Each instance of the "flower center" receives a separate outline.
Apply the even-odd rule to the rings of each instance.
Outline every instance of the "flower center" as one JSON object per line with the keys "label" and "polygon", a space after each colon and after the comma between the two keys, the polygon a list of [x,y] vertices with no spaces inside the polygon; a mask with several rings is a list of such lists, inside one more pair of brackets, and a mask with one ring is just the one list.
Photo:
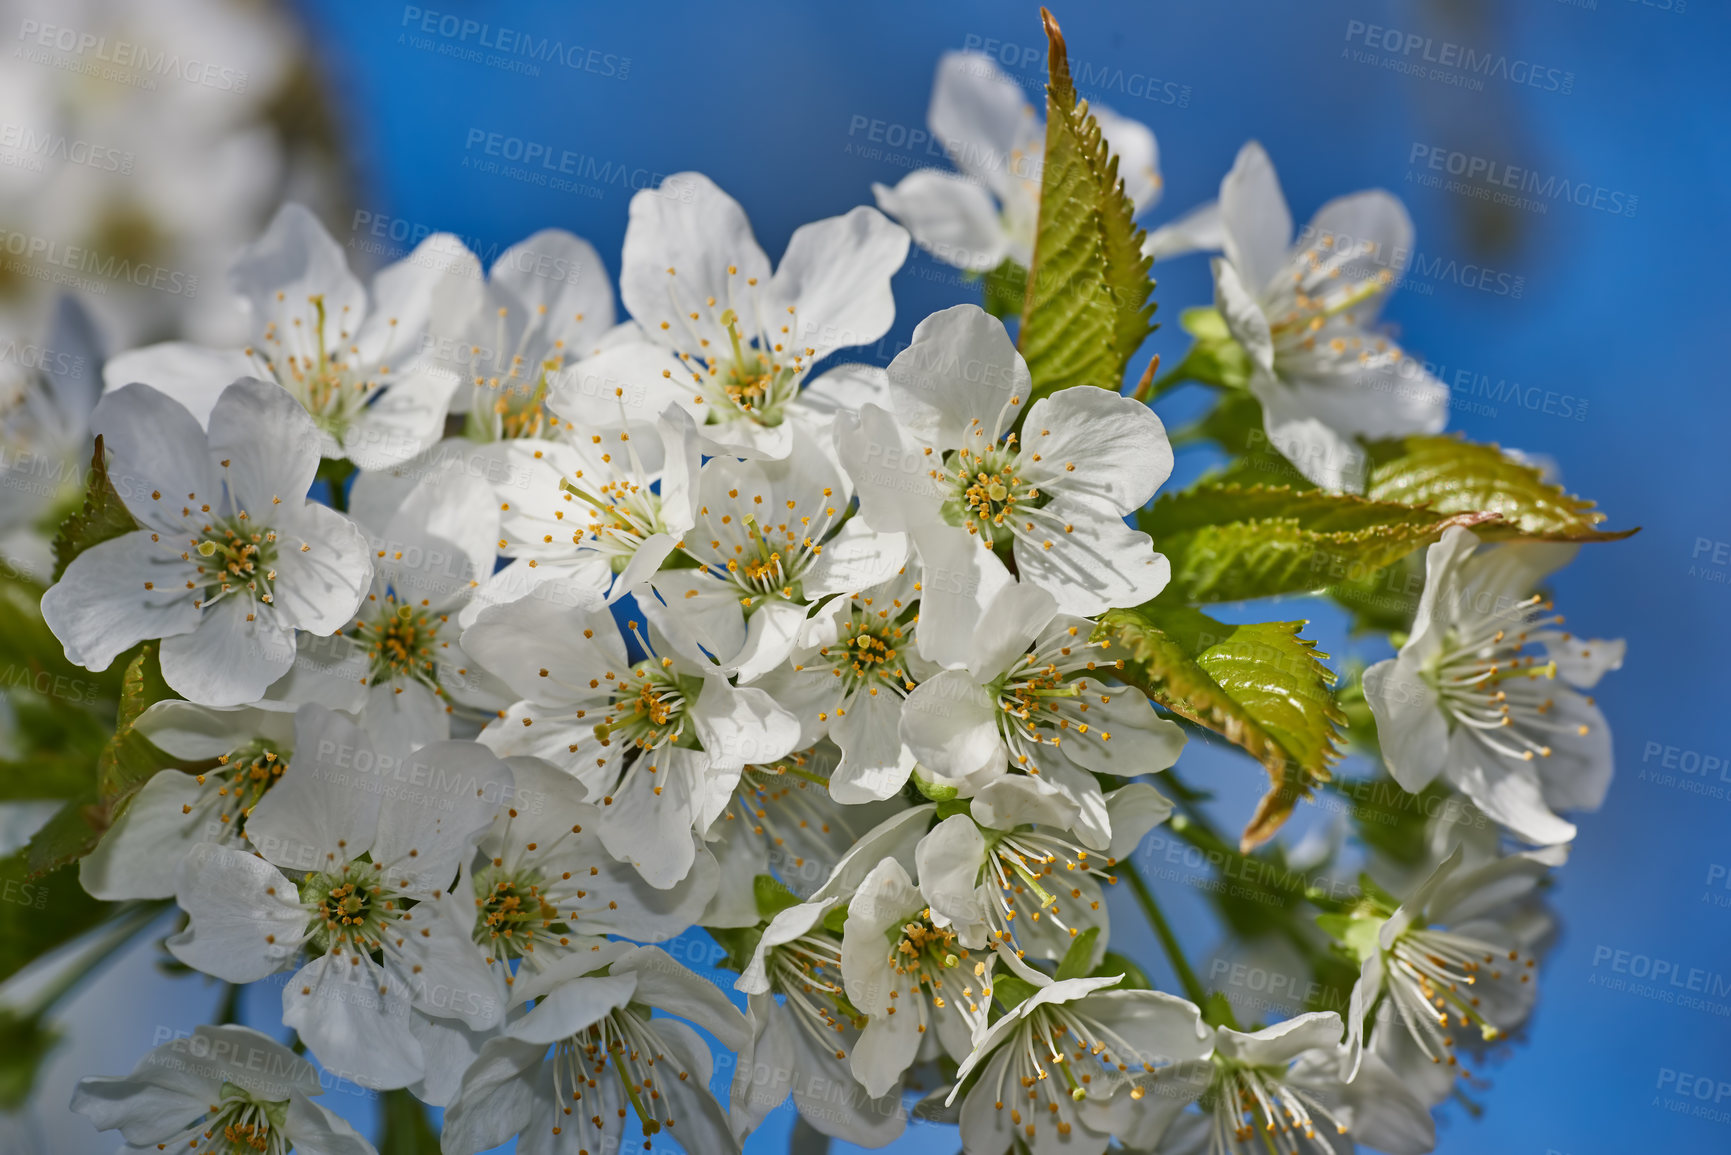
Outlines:
{"label": "flower center", "polygon": [[194,605],[205,607],[232,593],[268,604],[274,601],[273,583],[277,576],[275,568],[277,535],[273,529],[253,527],[243,511],[235,517],[214,522],[203,527],[202,536],[195,539],[187,560],[193,560],[199,575],[195,585],[202,585],[205,594]]}
{"label": "flower center", "polygon": [[617,739],[642,752],[678,742],[684,735],[686,727],[687,688],[670,669],[670,660],[645,660],[632,669],[630,675],[617,681],[612,693],[612,700],[604,719],[595,725],[595,733],[605,747]]}
{"label": "flower center", "polygon": [[848,1000],[841,968],[841,945],[834,935],[818,926],[802,936],[772,949],[766,964],[774,989],[784,994],[785,1004],[797,1021],[822,1045],[831,1049],[838,1060],[845,1058],[855,1032],[864,1028],[869,1019]]}
{"label": "flower center", "polygon": [[[785,359],[784,343],[763,332],[753,336],[744,333],[737,311],[726,307],[716,319],[726,333],[730,347],[729,353],[709,354],[700,359],[681,353],[700,390],[699,400],[705,404],[705,423],[716,424],[747,419],[765,427],[779,426],[785,418],[785,407],[797,397],[808,363],[797,354]],[[782,339],[790,333],[790,324],[779,327]],[[712,297],[707,303],[712,308],[716,303]]]}
{"label": "flower center", "polygon": [[356,622],[356,636],[366,648],[371,660],[369,683],[375,685],[401,678],[413,679],[440,693],[437,677],[438,632],[446,617],[406,603],[396,603],[395,595],[387,594],[383,611],[371,620]]}
{"label": "flower center", "polygon": [[[233,838],[239,834],[252,810],[282,776],[288,765],[287,758],[264,743],[256,742],[218,758],[222,769],[197,775],[196,780],[200,786],[213,785],[215,790],[206,791],[217,807],[217,820],[222,826],[223,838]],[[193,806],[189,804],[183,807],[183,813],[191,813]]]}
{"label": "flower center", "polygon": [[1449,1031],[1451,1016],[1460,1028],[1476,1027],[1486,1041],[1499,1037],[1501,1029],[1482,1015],[1478,993],[1484,985],[1518,976],[1518,983],[1530,983],[1536,960],[1512,950],[1506,951],[1477,938],[1426,928],[1412,928],[1400,935],[1385,955],[1388,971],[1388,988],[1403,1023],[1431,1062],[1458,1065]]}
{"label": "flower center", "polygon": [[[1044,918],[1074,939],[1082,929],[1064,918],[1061,894],[1079,903],[1084,900],[1084,891],[1058,874],[1060,868],[1068,875],[1087,875],[1113,886],[1117,877],[1107,871],[1116,861],[1090,852],[1049,831],[1025,827],[1003,834],[985,828],[980,832],[993,841],[982,871],[983,878],[992,887],[994,900],[988,910],[988,920],[998,941],[1023,949],[1016,936],[1017,918],[1038,925]],[[1099,908],[1098,898],[1086,899],[1093,911]]]}
{"label": "flower center", "polygon": [[356,861],[344,864],[336,873],[312,873],[301,885],[301,905],[308,911],[311,930],[310,944],[318,954],[346,948],[358,954],[371,954],[381,950],[385,933],[402,917],[409,905],[402,893],[385,884],[382,866],[372,862]]}
{"label": "flower center", "polygon": [[978,452],[965,448],[948,453],[945,462],[953,492],[943,507],[947,519],[979,536],[983,543],[992,548],[1011,543],[1018,534],[1035,534],[1043,518],[1029,518],[1046,505],[1050,497],[1021,476],[1022,464],[1013,433],[1002,443]]}
{"label": "flower center", "polygon": [[1336,1148],[1317,1134],[1318,1121],[1342,1135],[1348,1130],[1313,1094],[1291,1087],[1284,1081],[1285,1071],[1281,1067],[1255,1066],[1215,1056],[1214,1060],[1215,1070],[1210,1087],[1203,1097],[1204,1110],[1212,1109],[1216,1122],[1212,1151],[1217,1155],[1236,1155],[1240,1152],[1267,1152],[1290,1155],[1312,1152],[1316,1155],[1330,1155]]}
{"label": "flower center", "polygon": [[[551,1126],[552,1134],[558,1137],[571,1122],[577,1123],[580,1150],[587,1125],[599,1133],[607,1121],[602,1114],[607,1099],[597,1090],[597,1081],[611,1063],[619,1086],[640,1121],[648,1150],[652,1136],[676,1127],[671,1102],[663,1095],[657,1080],[665,1076],[686,1082],[690,1072],[678,1068],[678,1058],[665,1053],[661,1041],[632,1007],[613,1011],[590,1027],[557,1043],[552,1056],[554,1097],[564,1119]],[[595,1150],[606,1146],[597,1133]]]}
{"label": "flower center", "polygon": [[[1111,731],[1097,730],[1089,715],[1092,705],[1078,676],[1101,668],[1122,669],[1122,661],[1098,662],[1088,655],[1098,647],[1092,642],[1078,641],[1074,644],[1063,643],[1026,654],[1013,668],[986,688],[998,705],[998,728],[1018,765],[1032,773],[1038,773],[1028,747],[1032,745],[1060,745],[1066,733],[1093,734],[1102,741],[1110,741]],[[1110,704],[1111,693],[1099,694],[1099,705]],[[1067,633],[1070,640],[1078,638],[1079,628],[1072,626]]]}
{"label": "flower center", "polygon": [[563,935],[567,929],[560,920],[558,908],[548,900],[544,881],[539,871],[528,867],[509,868],[488,866],[476,874],[474,881],[477,916],[473,939],[495,960],[510,960],[533,952],[538,937]]}
{"label": "flower center", "polygon": [[[371,375],[359,362],[358,350],[353,345],[343,346],[353,332],[347,325],[354,320],[345,316],[338,349],[327,348],[326,328],[327,308],[322,294],[307,297],[312,316],[289,314],[268,323],[263,338],[264,350],[248,349],[248,353],[264,360],[274,378],[305,407],[319,427],[338,439],[391,371],[381,364]],[[279,306],[287,302],[284,293],[277,294]]]}
{"label": "flower center", "polygon": [[[568,496],[580,499],[589,507],[590,521],[587,528],[573,533],[572,544],[582,543],[586,535],[591,547],[608,556],[614,572],[621,572],[649,536],[668,530],[662,516],[661,498],[651,487],[634,453],[630,455],[631,472],[627,472],[616,466],[612,453],[602,453],[601,460],[613,474],[593,486],[582,469],[577,470],[573,478],[561,478],[560,487]],[[592,435],[592,442],[601,443],[600,435]],[[620,433],[621,441],[629,437],[628,433]]]}
{"label": "flower center", "polygon": [[[727,491],[726,504],[714,512],[708,504],[699,509],[711,534],[702,558],[742,591],[741,603],[748,615],[763,597],[799,598],[799,580],[820,555],[843,510],[833,502],[834,490],[827,486],[799,499],[785,499],[785,510],[771,513],[772,503],[764,493],[743,496],[738,488]],[[770,520],[785,513],[784,520]]]}
{"label": "flower center", "polygon": [[212,1105],[203,1122],[194,1126],[195,1135],[179,1150],[195,1151],[202,1139],[211,1144],[203,1149],[210,1155],[283,1155],[290,1150],[290,1141],[282,1132],[290,1105],[290,1101],[257,1101],[243,1087],[225,1081],[221,1087],[221,1102]]}
{"label": "flower center", "polygon": [[1546,685],[1557,677],[1556,663],[1527,650],[1531,630],[1563,623],[1562,616],[1551,614],[1552,604],[1536,595],[1470,625],[1450,631],[1441,648],[1421,672],[1439,695],[1440,703],[1454,725],[1468,727],[1478,741],[1504,756],[1526,761],[1553,754],[1546,736],[1571,731],[1584,737],[1590,729],[1585,723],[1560,723],[1548,717],[1556,704]]}

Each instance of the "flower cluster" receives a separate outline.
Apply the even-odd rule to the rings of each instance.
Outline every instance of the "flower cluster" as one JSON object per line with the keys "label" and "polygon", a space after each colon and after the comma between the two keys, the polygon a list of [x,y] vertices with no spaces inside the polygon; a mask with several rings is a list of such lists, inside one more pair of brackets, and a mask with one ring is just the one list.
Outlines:
{"label": "flower cluster", "polygon": [[[254,329],[245,349],[160,345],[112,358],[89,424],[107,455],[91,498],[125,523],[72,556],[40,604],[69,661],[101,671],[123,655],[172,691],[136,704],[125,725],[161,756],[79,865],[83,887],[102,900],[174,900],[185,917],[165,946],[182,964],[237,985],[281,974],[282,1020],[327,1071],[445,1108],[442,1150],[609,1151],[629,1137],[729,1152],[788,1098],[817,1132],[873,1147],[894,1141],[913,1113],[959,1123],[967,1152],[1254,1151],[1429,1150],[1433,1117],[1474,1048],[1518,1029],[1531,1009],[1544,927],[1536,896],[1576,829],[1556,812],[1595,809],[1610,780],[1609,732],[1585,690],[1621,661],[1622,644],[1575,638],[1536,587],[1570,550],[1491,513],[1365,497],[1377,440],[1439,431],[1437,388],[1374,325],[1411,227],[1394,198],[1370,192],[1329,204],[1299,240],[1262,149],[1247,145],[1212,205],[1146,240],[1149,252],[1217,246],[1215,310],[1198,320],[1189,376],[1251,410],[1293,484],[1180,492],[1140,517],[1174,472],[1174,452],[1147,390],[1057,386],[1012,332],[1030,327],[966,303],[926,316],[887,367],[834,358],[889,333],[909,241],[976,273],[1022,266],[1039,309],[1043,153],[1060,146],[986,58],[958,55],[942,63],[931,120],[963,174],[915,173],[867,207],[801,227],[772,266],[739,204],[701,174],[678,174],[632,200],[618,283],[625,322],[596,251],[563,231],[537,232],[484,270],[453,236],[438,235],[364,285],[311,213],[288,205],[232,271]],[[1288,804],[1325,786],[1345,706],[1355,707],[1401,788],[1453,797],[1455,820],[1407,830],[1346,901],[1316,895],[1321,955],[1358,973],[1347,1003],[1243,1026],[1229,998],[1202,990],[1134,862],[1154,826],[1219,849],[1196,791],[1149,781],[1179,762],[1188,729],[1211,728],[1297,775],[1307,726],[1322,754],[1306,776],[1277,783]],[[1322,508],[1374,543],[1379,516],[1428,549],[1424,589],[1394,657],[1333,692],[1308,644],[1237,681],[1271,644],[1227,650],[1198,608],[1202,566],[1242,573],[1225,533],[1199,562],[1197,527],[1251,523],[1256,501],[1293,536]],[[74,1106],[136,1147],[357,1153],[372,1149],[320,1106],[307,1063],[246,1028],[221,1025],[158,1049],[127,1079],[87,1079]],[[1053,110],[1113,153],[1126,220],[1159,190],[1153,136],[1142,125],[1080,106]],[[1158,991],[1113,945],[1110,893],[1128,888],[1161,934],[1183,994]],[[740,1003],[657,946],[701,926],[727,953]],[[696,1026],[734,1055],[731,1091],[712,1091],[717,1061]]]}

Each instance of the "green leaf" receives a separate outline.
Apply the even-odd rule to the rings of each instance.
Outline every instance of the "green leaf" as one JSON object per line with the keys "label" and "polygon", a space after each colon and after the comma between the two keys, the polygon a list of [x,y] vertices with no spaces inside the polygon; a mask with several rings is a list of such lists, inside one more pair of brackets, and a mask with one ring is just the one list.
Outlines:
{"label": "green leaf", "polygon": [[433,1128],[425,1107],[406,1089],[385,1091],[381,1094],[380,1137],[375,1146],[379,1155],[439,1155],[440,1143],[437,1131]]}
{"label": "green leaf", "polygon": [[117,493],[107,472],[102,435],[96,435],[90,474],[82,507],[62,523],[53,544],[55,562],[54,577],[57,582],[74,558],[93,546],[120,536],[138,527]]}
{"label": "green leaf", "polygon": [[37,1074],[60,1037],[59,1033],[42,1021],[41,1016],[23,1015],[10,1008],[0,1008],[0,1110],[15,1111],[25,1104],[35,1083]]}
{"label": "green leaf", "polygon": [[1330,776],[1330,766],[1339,756],[1340,726],[1345,720],[1331,694],[1336,675],[1323,662],[1313,643],[1297,635],[1305,622],[1268,622],[1234,625],[1219,622],[1193,608],[1157,599],[1140,607],[1108,611],[1096,628],[1093,638],[1121,648],[1125,666],[1117,674],[1176,715],[1224,736],[1261,762],[1272,783],[1241,837],[1245,852],[1272,837],[1299,799]]}
{"label": "green leaf", "polygon": [[1253,363],[1247,351],[1231,335],[1220,313],[1212,307],[1186,309],[1180,317],[1180,324],[1195,339],[1177,370],[1184,378],[1237,391],[1246,388],[1252,375]]}
{"label": "green leaf", "polygon": [[1037,989],[1032,983],[1012,973],[1000,972],[993,975],[991,980],[993,999],[1007,1011],[1013,1009],[1035,993]]}
{"label": "green leaf", "polygon": [[1123,975],[1117,989],[1128,989],[1149,990],[1154,989],[1153,984],[1139,964],[1125,955],[1109,950],[1103,954],[1101,963],[1093,971],[1093,976]]}
{"label": "green leaf", "polygon": [[1501,514],[1502,523],[1485,526],[1479,535],[1491,539],[1516,537],[1575,542],[1619,540],[1638,531],[1609,532],[1596,528],[1605,518],[1592,503],[1545,482],[1537,468],[1515,460],[1494,445],[1476,444],[1455,436],[1437,435],[1376,442],[1369,445],[1370,460],[1365,493],[1370,499],[1426,508],[1438,513],[1449,514],[1477,511]]}
{"label": "green leaf", "polygon": [[1025,303],[1028,279],[1028,270],[1013,260],[1006,258],[1000,265],[984,274],[983,281],[983,306],[986,311],[1001,319],[1019,318]]}
{"label": "green leaf", "polygon": [[1379,932],[1386,919],[1361,910],[1343,912],[1318,914],[1316,924],[1359,963],[1380,952]]}
{"label": "green leaf", "polygon": [[95,779],[31,837],[27,851],[30,870],[36,876],[80,858],[92,851],[108,827],[150,777],[175,761],[152,744],[132,726],[150,704],[173,696],[162,679],[156,660],[154,643],[144,643],[126,667],[114,733],[97,758]]}
{"label": "green leaf", "polygon": [[1035,382],[1030,401],[1065,387],[1088,385],[1120,391],[1126,364],[1152,330],[1152,259],[1141,254],[1144,232],[1132,221],[1134,209],[1118,176],[1118,159],[1113,156],[1086,103],[1078,100],[1070,74],[1063,35],[1050,13],[1042,11],[1049,47],[1045,152],[1032,267],[1021,315],[1018,344]]}
{"label": "green leaf", "polygon": [[1440,515],[1434,511],[1312,489],[1208,481],[1162,499],[1139,515],[1139,524],[1172,565],[1171,593],[1195,602],[1224,602],[1318,590],[1375,572],[1439,538],[1450,525],[1474,526],[1492,519],[1489,515],[1470,513]]}
{"label": "green leaf", "polygon": [[1215,991],[1210,993],[1201,1008],[1203,1021],[1210,1026],[1232,1029],[1239,1029],[1239,1025],[1228,998],[1223,992]]}
{"label": "green leaf", "polygon": [[759,874],[753,878],[753,891],[756,904],[760,917],[766,920],[771,919],[779,912],[800,903],[800,898],[780,881],[769,874]]}
{"label": "green leaf", "polygon": [[1095,943],[1099,935],[1099,926],[1093,926],[1077,934],[1071,941],[1056,970],[1056,979],[1061,980],[1087,976],[1089,972],[1089,966]]}
{"label": "green leaf", "polygon": [[63,868],[40,878],[31,874],[25,850],[21,850],[0,860],[0,980],[8,978],[33,960],[94,927],[111,913],[113,906],[90,897],[80,885],[75,868]]}

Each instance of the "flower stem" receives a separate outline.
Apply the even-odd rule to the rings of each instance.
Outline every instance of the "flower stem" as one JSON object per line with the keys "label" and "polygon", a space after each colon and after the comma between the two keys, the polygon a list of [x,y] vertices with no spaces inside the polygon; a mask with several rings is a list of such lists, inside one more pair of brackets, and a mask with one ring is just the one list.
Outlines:
{"label": "flower stem", "polygon": [[1199,1005],[1206,1001],[1207,993],[1184,954],[1171,927],[1150,890],[1132,863],[1126,859],[1117,864],[1114,869],[1127,880],[1150,925],[1155,932],[1189,999]]}

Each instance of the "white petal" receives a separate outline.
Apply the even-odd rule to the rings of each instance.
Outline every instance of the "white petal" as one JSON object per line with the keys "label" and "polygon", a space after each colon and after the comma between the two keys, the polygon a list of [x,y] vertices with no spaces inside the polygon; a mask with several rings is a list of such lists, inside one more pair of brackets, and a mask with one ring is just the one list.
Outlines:
{"label": "white petal", "polygon": [[306,705],[297,712],[295,749],[288,768],[248,816],[246,837],[269,861],[290,869],[313,870],[333,867],[358,857],[373,847],[381,804],[381,793],[370,788],[385,767],[370,737],[350,718],[317,705]]}
{"label": "white petal", "polygon": [[293,747],[294,721],[292,711],[247,706],[219,708],[202,706],[179,700],[167,700],[149,705],[134,723],[134,727],[160,749],[177,757],[195,761],[211,759],[233,752],[256,738],[284,751]]}
{"label": "white petal", "polygon": [[1068,830],[1078,816],[1076,805],[1064,796],[1053,792],[1037,779],[1020,775],[1003,778],[983,788],[970,802],[970,812],[977,823],[1000,830],[1008,830],[1027,825],[1044,825]]}
{"label": "white petal", "polygon": [[1415,794],[1428,786],[1445,767],[1449,731],[1435,691],[1409,660],[1403,657],[1377,663],[1363,673],[1364,696],[1376,722],[1378,742],[1391,776],[1404,790]]}
{"label": "white petal", "polygon": [[921,620],[916,634],[920,656],[943,667],[967,666],[976,651],[976,640],[990,632],[980,630],[986,607],[1016,582],[1001,559],[964,530],[950,525],[935,525],[916,530],[912,536],[921,567]]}
{"label": "white petal", "polygon": [[106,901],[173,897],[179,863],[197,841],[217,842],[223,832],[206,829],[214,820],[201,813],[187,813],[203,793],[196,779],[177,770],[160,770],[144,784],[118,819],[106,831],[97,847],[80,861],[79,880],[90,896]]}
{"label": "white petal", "polygon": [[[242,254],[230,271],[230,286],[250,305],[259,332],[287,309],[297,316],[303,309],[310,319],[309,298],[320,297],[324,306],[324,338],[319,347],[334,349],[344,348],[367,309],[364,288],[348,269],[345,253],[313,215],[300,204],[284,204],[262,236]],[[308,334],[303,340],[318,342],[318,334]]]}
{"label": "white petal", "polygon": [[520,696],[543,705],[562,705],[597,693],[588,684],[608,670],[621,671],[629,664],[623,639],[611,614],[602,609],[549,609],[535,598],[526,599],[489,608],[463,635],[463,650],[500,677]]}
{"label": "white petal", "polygon": [[369,785],[386,792],[390,804],[380,808],[372,851],[375,862],[383,863],[398,885],[427,891],[446,885],[472,854],[474,843],[491,825],[502,800],[511,798],[513,791],[512,771],[482,744],[465,741],[440,741],[421,746],[400,763],[383,760]]}
{"label": "white petal", "polygon": [[373,579],[370,552],[361,529],[338,512],[323,505],[307,503],[277,527],[279,531],[275,608],[285,621],[317,635],[331,634],[351,622]]}
{"label": "white petal", "polygon": [[1170,581],[1170,562],[1154,551],[1151,537],[1139,530],[1130,528],[1116,512],[1099,506],[1091,499],[1060,496],[1041,509],[1046,537],[1037,542],[1018,535],[1013,550],[1022,583],[1043,589],[1056,598],[1057,610],[1067,614],[1094,615],[1116,606],[1139,605],[1157,596]]}
{"label": "white petal", "polygon": [[41,604],[43,620],[62,643],[68,660],[91,670],[105,670],[117,656],[144,639],[169,637],[192,632],[203,617],[184,583],[197,577],[193,567],[152,541],[152,531],[138,530],[95,545],[76,556],[59,581],[44,594]]}
{"label": "white petal", "polygon": [[1107,794],[1106,801],[1111,824],[1112,840],[1107,852],[1112,859],[1121,861],[1130,857],[1148,832],[1165,821],[1172,813],[1173,803],[1152,786],[1145,783],[1131,783]]}
{"label": "white petal", "polygon": [[121,353],[109,359],[103,367],[104,382],[109,393],[133,383],[143,383],[159,390],[185,407],[200,425],[206,424],[220,394],[237,379],[259,375],[264,367],[239,349],[214,349],[186,342],[167,342]]}
{"label": "white petal", "polygon": [[905,260],[909,242],[908,233],[875,209],[860,205],[846,214],[800,226],[794,231],[770,285],[770,298],[794,310],[793,350],[806,357],[808,365],[838,349],[868,344],[885,335],[894,319],[894,301],[889,281]]}
{"label": "white petal", "polygon": [[274,866],[255,856],[227,847],[205,843],[197,845],[182,861],[177,874],[176,896],[191,920],[188,927],[167,941],[168,950],[179,960],[196,969],[233,983],[254,982],[282,969],[296,956],[307,930],[307,916],[299,905],[297,889]]}
{"label": "white petal", "polygon": [[745,1018],[715,984],[696,975],[658,947],[647,946],[630,949],[612,963],[611,973],[634,975],[637,983],[636,1001],[686,1020],[709,1032],[727,1049],[737,1052],[747,1044],[751,1032]]}
{"label": "white petal", "polygon": [[1560,729],[1549,736],[1550,755],[1537,757],[1536,762],[1547,806],[1558,810],[1598,810],[1603,803],[1612,778],[1614,761],[1610,729],[1603,713],[1585,697],[1558,686],[1552,697],[1554,708],[1545,715],[1546,720]]}
{"label": "white petal", "polygon": [[[721,311],[731,307],[747,322],[754,316],[756,295],[769,283],[770,264],[752,234],[749,222],[741,206],[701,173],[689,172],[666,177],[660,189],[645,189],[632,196],[622,258],[619,290],[625,305],[637,323],[657,339],[697,354],[704,339],[711,349],[727,349],[730,339],[717,320]],[[700,312],[699,321],[690,320],[689,312]],[[718,303],[711,309],[705,303],[710,297]],[[746,282],[756,279],[756,291]]]}
{"label": "white petal", "polygon": [[761,689],[732,687],[723,677],[708,677],[696,700],[688,706],[688,714],[712,769],[735,768],[750,764],[769,764],[793,751],[799,739],[800,727],[798,720]]}
{"label": "white petal", "polygon": [[1077,764],[1096,773],[1127,777],[1160,771],[1174,765],[1186,741],[1183,729],[1175,722],[1159,717],[1142,691],[1123,685],[1106,685],[1091,678],[1077,679],[1081,699],[1090,707],[1081,717],[1087,721],[1086,733],[1075,727],[1063,734],[1059,749]]}
{"label": "white petal", "polygon": [[999,266],[1009,253],[1009,241],[1000,222],[997,206],[987,191],[972,180],[935,169],[917,169],[892,188],[876,182],[871,186],[879,208],[905,226],[915,243],[947,264],[981,274]]}
{"label": "white petal", "polygon": [[275,500],[299,503],[311,487],[319,464],[321,437],[310,416],[286,389],[275,383],[244,377],[225,389],[212,410],[208,421],[209,456],[229,463],[223,470],[232,495],[254,520],[269,524]]}
{"label": "white petal", "polygon": [[380,470],[406,463],[436,443],[442,435],[446,413],[460,380],[453,374],[428,367],[416,367],[396,377],[380,397],[362,411],[342,434],[342,454],[363,470]]}
{"label": "white petal", "polygon": [[837,454],[858,494],[861,519],[880,531],[898,532],[928,525],[942,525],[940,509],[947,495],[947,488],[933,477],[932,456],[888,410],[867,402],[857,414],[843,412],[836,417],[833,436]]}
{"label": "white petal", "polygon": [[1537,845],[1553,845],[1571,841],[1577,832],[1574,825],[1556,816],[1546,802],[1536,768],[1530,763],[1517,760],[1486,748],[1466,727],[1458,727],[1449,742],[1447,776],[1453,784],[1470,798],[1485,814],[1520,838]]}
{"label": "white petal", "polygon": [[920,763],[952,778],[967,778],[989,774],[1006,766],[1009,753],[997,729],[996,703],[965,671],[946,671],[916,687],[904,704],[902,719],[902,737]]}
{"label": "white petal", "polygon": [[[1021,447],[1031,477],[1041,478],[1041,492],[1053,490],[1089,496],[1120,513],[1131,513],[1146,504],[1171,473],[1174,456],[1162,422],[1146,404],[1099,389],[1067,389],[1035,402],[1028,415]],[[1038,453],[1043,461],[1033,464],[1026,455]]]}
{"label": "white petal", "polygon": [[140,522],[178,538],[189,516],[180,513],[181,508],[209,502],[214,508],[221,496],[220,481],[207,448],[206,438],[195,417],[173,399],[146,384],[130,384],[105,395],[91,417],[92,432],[101,436],[110,455],[109,476],[122,500]]}
{"label": "white petal", "polygon": [[878,533],[860,517],[849,520],[837,534],[824,543],[823,552],[800,580],[807,599],[814,600],[838,593],[859,593],[893,579],[907,565],[910,543],[904,533]]}
{"label": "white petal", "polygon": [[1154,257],[1157,261],[1194,252],[1218,252],[1224,247],[1224,231],[1218,201],[1210,201],[1196,207],[1175,220],[1149,232],[1143,246],[1143,254]]}
{"label": "white petal", "polygon": [[1040,133],[1038,123],[1019,86],[1003,75],[991,57],[980,53],[951,51],[941,57],[933,85],[928,121],[934,136],[964,171],[993,187],[1002,196],[1008,181],[1018,178],[1009,174],[1012,154]]}
{"label": "white petal", "polygon": [[324,1068],[340,1071],[359,1085],[380,1090],[409,1086],[424,1076],[424,1055],[410,1027],[411,1012],[406,985],[388,978],[385,971],[367,955],[331,953],[313,960],[294,975],[283,988],[282,1022],[297,1031]]}
{"label": "white petal", "polygon": [[[1381,276],[1385,270],[1397,277],[1405,271],[1413,255],[1414,231],[1410,217],[1400,200],[1384,190],[1370,190],[1337,198],[1323,205],[1298,238],[1305,247],[1317,248],[1326,256],[1343,249],[1371,246],[1366,254],[1340,267],[1337,283],[1342,286],[1356,285]],[[1365,317],[1363,309],[1355,315]]]}
{"label": "white petal", "polygon": [[1252,140],[1241,148],[1233,168],[1222,181],[1219,202],[1224,233],[1224,251],[1229,262],[1240,272],[1249,291],[1259,296],[1266,290],[1285,263],[1293,232],[1292,219],[1270,159],[1260,145]]}
{"label": "white petal", "polygon": [[1362,492],[1367,461],[1365,452],[1351,437],[1342,434],[1312,412],[1313,393],[1303,394],[1260,370],[1252,376],[1249,388],[1263,406],[1265,430],[1269,440],[1303,476],[1317,486],[1331,491],[1353,493]]}
{"label": "white petal", "polygon": [[933,918],[955,926],[965,946],[976,950],[984,947],[985,912],[980,895],[980,876],[987,859],[988,849],[975,821],[967,814],[955,814],[937,824],[920,842],[915,853],[920,894],[931,909]]}
{"label": "white petal", "polygon": [[159,651],[162,676],[172,688],[194,702],[214,706],[239,705],[258,701],[270,686],[292,666],[296,652],[293,629],[283,624],[278,612],[238,595],[230,595],[204,611],[194,631],[165,638]]}
{"label": "white petal", "polygon": [[850,805],[890,798],[901,790],[913,768],[915,757],[903,744],[900,734],[902,698],[888,689],[878,688],[856,695],[851,706],[831,723],[830,735],[842,752],[842,760],[830,776],[830,795],[838,802]]}
{"label": "white petal", "polygon": [[1000,321],[974,304],[962,304],[931,314],[916,327],[909,346],[895,357],[887,369],[895,414],[918,439],[945,450],[982,440],[993,442],[1013,423],[1033,388],[1029,370]]}
{"label": "white petal", "polygon": [[1215,258],[1211,264],[1214,281],[1214,303],[1232,337],[1243,347],[1254,363],[1266,372],[1274,372],[1275,349],[1269,320],[1251,288],[1244,283],[1244,273],[1224,258]]}

